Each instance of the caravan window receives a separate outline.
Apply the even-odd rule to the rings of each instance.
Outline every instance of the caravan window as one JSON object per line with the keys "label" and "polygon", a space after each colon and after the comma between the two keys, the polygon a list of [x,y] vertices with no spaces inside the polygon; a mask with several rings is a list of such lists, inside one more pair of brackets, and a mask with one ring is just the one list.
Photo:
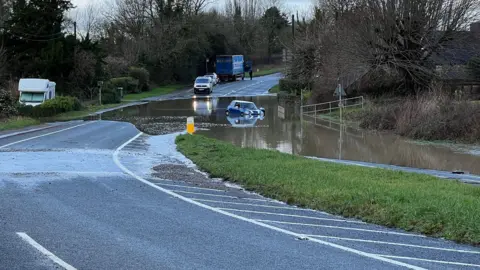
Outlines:
{"label": "caravan window", "polygon": [[22,92],[20,96],[20,101],[23,102],[43,102],[44,100],[44,93],[26,92]]}

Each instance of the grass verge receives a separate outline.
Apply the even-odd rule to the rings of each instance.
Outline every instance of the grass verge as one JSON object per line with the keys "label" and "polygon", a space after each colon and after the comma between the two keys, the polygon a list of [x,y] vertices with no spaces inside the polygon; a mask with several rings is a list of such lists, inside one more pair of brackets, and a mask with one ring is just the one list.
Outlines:
{"label": "grass verge", "polygon": [[40,124],[40,121],[37,120],[32,118],[24,117],[13,117],[4,120],[0,120],[0,131],[8,130],[25,128],[26,127]]}
{"label": "grass verge", "polygon": [[183,135],[176,138],[177,149],[214,177],[220,177],[241,184],[246,188],[257,192],[265,196],[292,204],[325,211],[347,217],[353,217],[368,222],[444,238],[474,245],[480,246],[480,212],[480,187],[440,179],[426,175],[381,169],[344,165],[313,160],[274,151],[237,147],[231,144],[197,135]]}
{"label": "grass verge", "polygon": [[128,94],[124,96],[123,100],[126,101],[133,101],[140,100],[146,98],[152,97],[159,96],[172,93],[176,90],[186,87],[186,85],[166,85],[168,86],[163,86],[152,89],[151,91],[133,94]]}
{"label": "grass verge", "polygon": [[102,110],[117,107],[127,103],[129,102],[123,102],[121,103],[116,104],[94,105],[90,105],[79,111],[72,111],[64,113],[59,114],[50,118],[44,119],[41,120],[50,121],[66,121],[84,118],[93,113]]}
{"label": "grass verge", "polygon": [[[272,68],[267,68],[262,70],[261,68],[260,71],[256,72],[254,69],[253,76],[254,77],[256,77],[269,75],[277,73],[284,71],[284,68],[280,67],[276,67]],[[248,77],[248,73],[247,72],[246,77]]]}
{"label": "grass verge", "polygon": [[269,89],[269,93],[279,93],[280,91],[279,85],[277,85],[273,86],[273,87]]}

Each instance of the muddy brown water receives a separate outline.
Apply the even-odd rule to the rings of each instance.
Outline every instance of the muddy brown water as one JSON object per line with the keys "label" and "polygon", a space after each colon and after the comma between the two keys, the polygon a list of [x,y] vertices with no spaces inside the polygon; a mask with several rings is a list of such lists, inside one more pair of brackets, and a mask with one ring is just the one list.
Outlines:
{"label": "muddy brown water", "polygon": [[[261,96],[257,97],[233,98],[227,97],[201,98],[163,101],[134,106],[103,114],[100,118],[107,120],[128,121],[134,124],[145,133],[156,135],[185,130],[187,116],[194,116],[197,133],[230,142],[241,147],[249,147],[275,149],[283,152],[306,156],[387,164],[417,168],[450,171],[458,170],[475,174],[480,174],[480,147],[468,146],[453,146],[417,143],[394,135],[373,133],[342,125],[334,121],[317,119],[311,117],[303,116],[299,113],[298,104],[275,96]],[[225,109],[233,99],[252,101],[259,106],[266,108],[266,115],[264,119],[252,120],[226,119]]]}

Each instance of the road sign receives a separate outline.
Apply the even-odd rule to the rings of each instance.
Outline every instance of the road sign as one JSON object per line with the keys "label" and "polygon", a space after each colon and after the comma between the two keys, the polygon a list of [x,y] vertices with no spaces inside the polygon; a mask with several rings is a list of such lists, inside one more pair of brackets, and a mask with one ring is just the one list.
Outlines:
{"label": "road sign", "polygon": [[188,117],[187,120],[187,131],[189,134],[193,134],[195,130],[194,125],[194,118],[192,117]]}
{"label": "road sign", "polygon": [[341,84],[338,84],[337,88],[335,89],[334,96],[346,96],[346,94]]}

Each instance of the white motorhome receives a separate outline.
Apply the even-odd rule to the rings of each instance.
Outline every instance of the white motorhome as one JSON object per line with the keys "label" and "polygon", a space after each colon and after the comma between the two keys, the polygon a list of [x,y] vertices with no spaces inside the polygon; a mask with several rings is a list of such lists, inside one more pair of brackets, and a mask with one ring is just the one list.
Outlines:
{"label": "white motorhome", "polygon": [[55,86],[56,86],[55,82],[52,82],[47,79],[29,78],[23,78],[19,80],[18,91],[19,89],[20,95],[19,102],[26,105],[36,106],[42,104],[46,100],[55,98]]}

